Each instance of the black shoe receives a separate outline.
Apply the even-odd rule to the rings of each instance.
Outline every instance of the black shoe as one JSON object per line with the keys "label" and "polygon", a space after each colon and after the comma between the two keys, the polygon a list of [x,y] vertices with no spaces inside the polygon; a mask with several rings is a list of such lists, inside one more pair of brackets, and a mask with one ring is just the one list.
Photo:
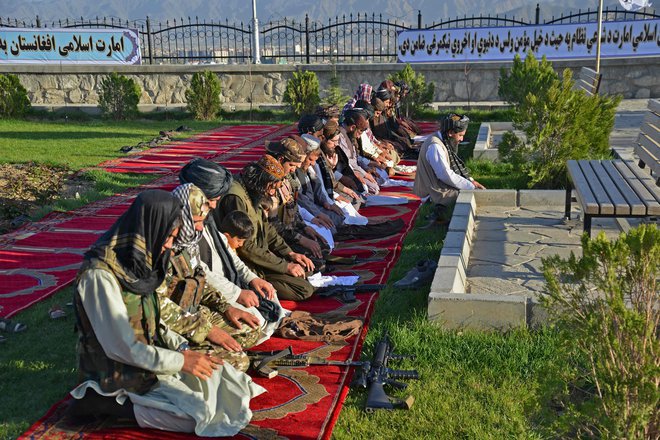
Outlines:
{"label": "black shoe", "polygon": [[437,262],[428,259],[419,262],[408,272],[404,278],[394,283],[394,287],[408,289],[413,289],[418,288],[430,281],[434,276],[437,266]]}

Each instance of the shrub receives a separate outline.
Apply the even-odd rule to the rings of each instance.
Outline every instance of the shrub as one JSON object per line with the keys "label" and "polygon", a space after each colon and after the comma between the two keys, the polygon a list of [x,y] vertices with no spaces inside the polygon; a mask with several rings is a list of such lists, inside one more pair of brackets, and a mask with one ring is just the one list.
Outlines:
{"label": "shrub", "polygon": [[520,55],[516,54],[510,72],[501,67],[500,74],[498,93],[501,99],[516,106],[520,106],[530,93],[539,97],[543,96],[547,91],[559,78],[558,74],[554,70],[551,63],[543,56],[540,63],[535,57],[533,52],[529,51],[524,61],[522,61]]}
{"label": "shrub", "polygon": [[415,116],[425,108],[428,103],[432,102],[435,91],[435,83],[429,83],[427,85],[424,75],[415,73],[411,65],[407,63],[403,69],[395,74],[389,76],[389,79],[395,82],[404,82],[409,86],[410,91],[406,98],[402,101],[403,107],[403,112],[406,117],[410,117]]}
{"label": "shrub", "polygon": [[135,117],[138,113],[138,105],[141,94],[141,90],[134,80],[113,72],[101,81],[101,92],[99,98],[99,105],[104,116],[116,120],[125,120]]}
{"label": "shrub", "polygon": [[219,111],[221,104],[220,100],[221,84],[219,79],[216,74],[210,71],[197,72],[193,75],[190,88],[186,90],[185,95],[187,102],[187,109],[194,115],[195,119],[202,120],[210,120],[215,118]]}
{"label": "shrub", "polygon": [[572,72],[566,68],[561,81],[555,80],[545,92],[536,94],[529,93],[517,108],[513,119],[514,127],[523,131],[527,141],[520,140],[513,132],[504,136],[500,148],[500,157],[525,171],[529,177],[529,187],[546,188],[562,188],[566,183],[566,161],[570,159],[601,159],[609,157],[609,135],[613,127],[616,109],[621,97],[589,96],[582,91],[573,89]]}
{"label": "shrub", "polygon": [[660,305],[657,282],[660,276],[660,230],[654,225],[642,225],[610,243],[602,233],[593,241],[585,234],[582,239],[583,255],[580,259],[573,255],[564,261],[557,256],[543,260],[544,274],[548,284],[544,302],[562,338],[567,358],[572,366],[566,377],[569,391],[558,398],[566,409],[558,420],[557,426],[561,437],[582,438],[588,437],[599,438],[656,439],[660,434],[660,394],[657,387],[660,382],[660,345],[658,341],[660,314]]}
{"label": "shrub", "polygon": [[289,104],[294,114],[298,117],[304,114],[309,114],[313,113],[320,102],[319,91],[319,81],[317,76],[314,72],[308,71],[297,71],[293,73],[292,78],[288,80],[284,96],[284,101]]}
{"label": "shrub", "polygon": [[21,117],[29,111],[31,106],[26,90],[20,82],[18,76],[11,74],[0,74],[0,118],[14,118]]}
{"label": "shrub", "polygon": [[332,76],[330,79],[330,87],[325,90],[326,95],[324,100],[325,104],[329,106],[334,105],[341,107],[352,98],[349,96],[344,94],[344,89],[341,88],[340,83],[340,79],[336,71],[336,67],[332,66],[334,67]]}

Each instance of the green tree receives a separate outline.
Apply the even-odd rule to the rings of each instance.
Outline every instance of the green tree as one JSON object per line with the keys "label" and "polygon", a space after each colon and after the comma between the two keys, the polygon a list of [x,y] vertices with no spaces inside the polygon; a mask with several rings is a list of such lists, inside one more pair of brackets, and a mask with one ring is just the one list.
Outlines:
{"label": "green tree", "polygon": [[[529,187],[544,188],[560,188],[566,185],[566,161],[570,159],[604,159],[610,156],[609,135],[613,127],[616,108],[621,98],[596,95],[589,96],[581,90],[575,90],[571,71],[566,69],[561,80],[553,80],[544,92],[528,93],[516,108],[513,120],[515,128],[525,132],[526,140],[519,139],[512,131],[506,134],[499,146],[500,156],[503,160],[512,163],[516,168],[521,169],[529,176]],[[541,76],[545,76],[545,70],[536,72]]]}
{"label": "green tree", "polygon": [[582,240],[582,257],[572,256],[564,260],[557,256],[543,260],[544,274],[548,284],[544,302],[563,341],[565,356],[572,368],[564,372],[566,385],[555,401],[559,401],[565,408],[558,418],[556,426],[560,438],[657,439],[660,435],[660,391],[660,345],[658,341],[660,330],[660,296],[658,292],[658,281],[660,277],[660,230],[654,225],[642,225],[610,243],[602,233],[593,241],[585,234]]}
{"label": "green tree", "polygon": [[221,87],[221,83],[216,74],[210,71],[197,72],[193,75],[190,88],[186,90],[185,95],[187,102],[187,109],[194,115],[195,119],[202,120],[210,120],[215,118],[220,109],[221,103],[220,99]]}
{"label": "green tree", "polygon": [[99,97],[99,105],[104,116],[116,120],[124,120],[133,118],[139,114],[138,105],[141,94],[141,89],[134,80],[114,72],[101,81],[101,91]]}
{"label": "green tree", "polygon": [[400,71],[389,76],[389,79],[395,82],[404,82],[409,86],[410,90],[409,94],[403,101],[403,112],[406,117],[412,117],[420,113],[429,103],[433,101],[435,90],[435,84],[431,82],[427,84],[423,74],[415,72],[408,62],[405,67]]}
{"label": "green tree", "polygon": [[30,110],[31,106],[25,87],[21,83],[17,75],[9,74],[0,74],[0,118],[18,118],[23,116]]}
{"label": "green tree", "polygon": [[350,100],[350,96],[344,94],[344,89],[340,87],[341,82],[336,70],[336,66],[333,62],[333,74],[331,77],[329,82],[330,84],[329,88],[324,91],[326,95],[324,101],[326,105],[336,105],[341,108],[344,104]]}
{"label": "green tree", "polygon": [[320,85],[316,73],[309,71],[300,70],[293,73],[292,78],[287,81],[287,86],[283,98],[286,103],[288,103],[295,115],[299,117],[304,114],[309,114],[313,113],[320,102],[319,91]]}
{"label": "green tree", "polygon": [[530,93],[538,97],[542,97],[559,78],[551,63],[543,56],[540,62],[537,60],[532,51],[529,51],[524,61],[521,59],[520,55],[516,54],[510,72],[501,67],[500,74],[498,93],[501,99],[517,107],[521,105]]}

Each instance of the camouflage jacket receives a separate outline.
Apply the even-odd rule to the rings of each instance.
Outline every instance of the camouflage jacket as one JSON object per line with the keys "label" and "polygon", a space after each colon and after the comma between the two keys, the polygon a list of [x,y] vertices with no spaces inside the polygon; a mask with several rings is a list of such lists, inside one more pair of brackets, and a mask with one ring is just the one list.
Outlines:
{"label": "camouflage jacket", "polygon": [[161,319],[172,330],[182,335],[195,344],[199,344],[204,341],[213,326],[212,317],[214,313],[224,313],[229,306],[220,293],[211,288],[205,281],[205,272],[198,266],[193,270],[189,256],[185,250],[171,258],[166,277],[164,282],[157,290],[159,298]]}

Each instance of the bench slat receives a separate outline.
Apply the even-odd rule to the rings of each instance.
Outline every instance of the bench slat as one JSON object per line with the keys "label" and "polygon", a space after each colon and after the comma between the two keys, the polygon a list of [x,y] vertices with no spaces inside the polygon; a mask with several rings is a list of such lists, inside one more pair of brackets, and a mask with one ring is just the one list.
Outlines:
{"label": "bench slat", "polygon": [[598,214],[614,214],[615,212],[614,206],[608,194],[603,187],[592,167],[590,161],[580,160],[578,163],[599,205],[599,209]]}
{"label": "bench slat", "polygon": [[599,205],[588,184],[576,160],[569,160],[567,163],[567,169],[571,180],[576,191],[577,198],[585,213],[590,214],[599,214]]}
{"label": "bench slat", "polygon": [[641,161],[646,165],[648,165],[651,170],[657,173],[660,169],[660,147],[652,142],[654,141],[646,135],[641,133],[638,139],[638,143],[635,146],[635,152]]}
{"label": "bench slat", "polygon": [[651,176],[641,169],[633,162],[630,161],[626,163],[632,172],[649,194],[648,205],[648,215],[656,215],[660,214],[660,187],[656,186],[655,182]]}
{"label": "bench slat", "polygon": [[621,174],[614,165],[612,161],[602,161],[602,165],[610,177],[613,183],[619,190],[629,205],[630,209],[631,215],[645,215],[647,210],[646,206],[636,194],[628,182]]}
{"label": "bench slat", "polygon": [[654,100],[649,100],[649,103],[648,108],[653,112],[660,114],[660,100],[656,99],[652,99]]}
{"label": "bench slat", "polygon": [[646,207],[646,212],[642,215],[653,215],[654,206],[658,204],[657,203],[653,195],[648,190],[641,181],[637,179],[635,174],[631,168],[637,166],[631,161],[616,160],[613,163],[622,176],[626,179],[635,192],[642,201]]}
{"label": "bench slat", "polygon": [[590,160],[589,163],[599,181],[606,192],[614,207],[614,215],[630,215],[631,210],[630,206],[617,187],[604,167],[603,162],[598,160]]}

